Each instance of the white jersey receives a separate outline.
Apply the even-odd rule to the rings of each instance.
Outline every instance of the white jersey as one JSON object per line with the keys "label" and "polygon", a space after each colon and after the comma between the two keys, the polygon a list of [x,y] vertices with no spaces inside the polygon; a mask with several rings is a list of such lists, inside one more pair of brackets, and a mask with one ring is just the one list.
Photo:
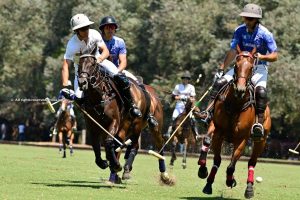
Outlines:
{"label": "white jersey", "polygon": [[96,55],[95,54],[96,57],[100,55],[99,50],[99,46],[105,45],[104,41],[102,37],[99,32],[93,29],[89,29],[89,34],[87,43],[83,40],[79,40],[77,34],[74,34],[70,40],[68,42],[66,50],[64,57],[64,59],[72,60],[74,63],[74,57],[77,55],[84,54],[88,54],[92,52],[95,47],[97,48]]}
{"label": "white jersey", "polygon": [[[189,84],[186,85],[182,84],[177,84],[174,89],[172,93],[172,94],[177,96],[177,95],[181,97],[195,97],[196,95],[195,91],[195,87],[193,85]],[[172,118],[174,119],[180,114],[184,111],[185,107],[185,102],[181,101],[182,100],[177,100],[176,107],[175,105],[175,110],[174,110]]]}
{"label": "white jersey", "polygon": [[[76,97],[81,98],[83,97],[83,93],[80,89],[79,90],[77,76],[78,78],[77,70],[78,72],[78,64],[77,66],[75,59],[74,61],[75,56],[79,56],[82,54],[89,54],[95,49],[93,48],[97,48],[95,56],[97,59],[100,55],[99,50],[99,46],[101,46],[105,45],[104,41],[102,37],[99,32],[93,29],[89,29],[89,34],[87,43],[83,40],[79,40],[77,34],[74,34],[68,42],[65,54],[64,55],[64,59],[70,60],[74,62],[75,72],[74,89]],[[113,75],[117,74],[118,70],[116,66],[111,62],[109,60],[105,59],[99,64],[106,69]]]}

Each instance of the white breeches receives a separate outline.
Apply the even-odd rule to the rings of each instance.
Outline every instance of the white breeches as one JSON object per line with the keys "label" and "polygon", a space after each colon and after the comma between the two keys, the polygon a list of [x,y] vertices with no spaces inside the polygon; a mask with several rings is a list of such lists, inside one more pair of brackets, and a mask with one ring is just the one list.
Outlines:
{"label": "white breeches", "polygon": [[174,112],[173,110],[172,120],[175,120],[178,116],[179,115],[184,111],[185,107],[184,106],[182,107],[175,107]]}
{"label": "white breeches", "polygon": [[[266,65],[260,64],[261,65],[256,65],[254,68],[253,75],[251,79],[252,84],[256,87],[259,86],[261,86],[265,88],[267,87],[267,82],[268,70]],[[232,80],[233,79],[234,69],[235,68],[231,68],[224,76],[224,77],[228,82]]]}

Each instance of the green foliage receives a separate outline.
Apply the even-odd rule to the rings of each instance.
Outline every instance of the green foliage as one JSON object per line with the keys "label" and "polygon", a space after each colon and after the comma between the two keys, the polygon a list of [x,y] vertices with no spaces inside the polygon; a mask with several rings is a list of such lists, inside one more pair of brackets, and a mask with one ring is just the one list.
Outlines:
{"label": "green foliage", "polygon": [[[80,0],[60,1],[21,0],[2,0],[0,14],[0,79],[2,86],[0,90],[0,115],[11,120],[23,120],[34,117],[38,123],[43,121],[48,123],[50,115],[44,108],[40,102],[17,102],[16,99],[33,98],[42,99],[46,97],[56,97],[61,87],[61,67],[66,44],[72,33],[69,22],[72,16],[77,13],[86,13],[95,23],[92,27],[98,30],[100,19],[105,16],[112,15],[116,18],[119,24],[118,36],[124,38],[128,52],[128,69],[137,75],[143,76],[145,83],[155,86],[161,98],[170,101],[169,94],[163,91],[172,91],[174,87],[180,80],[178,75],[188,69],[191,73],[194,82],[200,73],[204,76],[196,87],[198,96],[202,95],[212,81],[213,76],[218,66],[222,61],[227,50],[234,30],[242,22],[238,14],[247,1],[243,0],[225,1],[226,0],[213,1],[193,0],[189,1],[175,0]],[[252,2],[259,4],[263,9],[263,17],[262,22],[274,35],[279,49],[279,61],[271,63],[268,87],[273,123],[274,131],[293,132],[299,129],[299,121],[300,117],[298,96],[300,91],[298,80],[300,45],[300,13],[300,2],[296,0],[273,0],[269,1],[257,0]],[[166,120],[169,120],[173,104],[171,103],[171,108],[165,105],[167,109]]]}

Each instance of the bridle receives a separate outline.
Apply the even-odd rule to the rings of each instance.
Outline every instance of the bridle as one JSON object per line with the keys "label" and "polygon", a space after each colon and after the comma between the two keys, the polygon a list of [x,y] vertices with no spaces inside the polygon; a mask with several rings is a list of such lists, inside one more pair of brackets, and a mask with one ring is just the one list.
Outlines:
{"label": "bridle", "polygon": [[[92,57],[94,59],[94,63],[92,65],[93,67],[92,72],[82,71],[82,66],[80,66],[81,64],[79,63],[79,69],[81,69],[78,76],[81,77],[85,77],[88,81],[89,85],[90,83],[92,87],[95,88],[101,83],[96,81],[100,78],[99,68],[97,62],[96,64],[96,59],[95,55],[89,54],[84,54],[80,56],[80,60],[81,58]],[[85,75],[87,76],[84,76]]]}

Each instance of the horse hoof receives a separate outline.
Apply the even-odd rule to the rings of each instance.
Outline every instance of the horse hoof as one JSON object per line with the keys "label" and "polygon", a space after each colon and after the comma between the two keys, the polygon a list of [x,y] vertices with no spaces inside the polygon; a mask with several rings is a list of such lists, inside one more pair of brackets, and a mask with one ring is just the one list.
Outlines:
{"label": "horse hoof", "polygon": [[120,177],[115,173],[111,173],[109,178],[109,182],[112,183],[117,184],[121,184],[122,182]]}
{"label": "horse hoof", "polygon": [[121,169],[123,169],[121,165],[120,164],[118,165],[113,168],[115,172],[119,172],[123,170]]}
{"label": "horse hoof", "polygon": [[130,172],[126,172],[124,171],[122,176],[122,180],[127,180],[131,179],[131,177]]}
{"label": "horse hoof", "polygon": [[226,184],[227,186],[232,188],[236,186],[237,184],[236,180],[234,178],[231,180],[226,180]]}
{"label": "horse hoof", "polygon": [[247,186],[246,190],[245,191],[244,197],[248,199],[255,197],[254,196],[254,192],[253,188],[252,183],[248,183]]}
{"label": "horse hoof", "polygon": [[205,179],[208,175],[207,167],[203,166],[201,166],[198,171],[198,177],[202,179]]}
{"label": "horse hoof", "polygon": [[96,165],[102,169],[105,169],[109,166],[107,161],[105,160],[101,160],[103,159],[99,160],[97,162],[97,159],[95,163],[98,164]]}
{"label": "horse hoof", "polygon": [[167,185],[171,186],[175,184],[175,180],[171,178],[167,172],[163,172],[163,174],[162,172],[160,178],[162,182],[163,183]]}
{"label": "horse hoof", "polygon": [[186,167],[186,163],[182,163],[182,168],[185,169],[186,169],[187,165]]}
{"label": "horse hoof", "polygon": [[212,194],[212,184],[210,183],[206,183],[205,187],[203,188],[202,192],[206,194]]}

